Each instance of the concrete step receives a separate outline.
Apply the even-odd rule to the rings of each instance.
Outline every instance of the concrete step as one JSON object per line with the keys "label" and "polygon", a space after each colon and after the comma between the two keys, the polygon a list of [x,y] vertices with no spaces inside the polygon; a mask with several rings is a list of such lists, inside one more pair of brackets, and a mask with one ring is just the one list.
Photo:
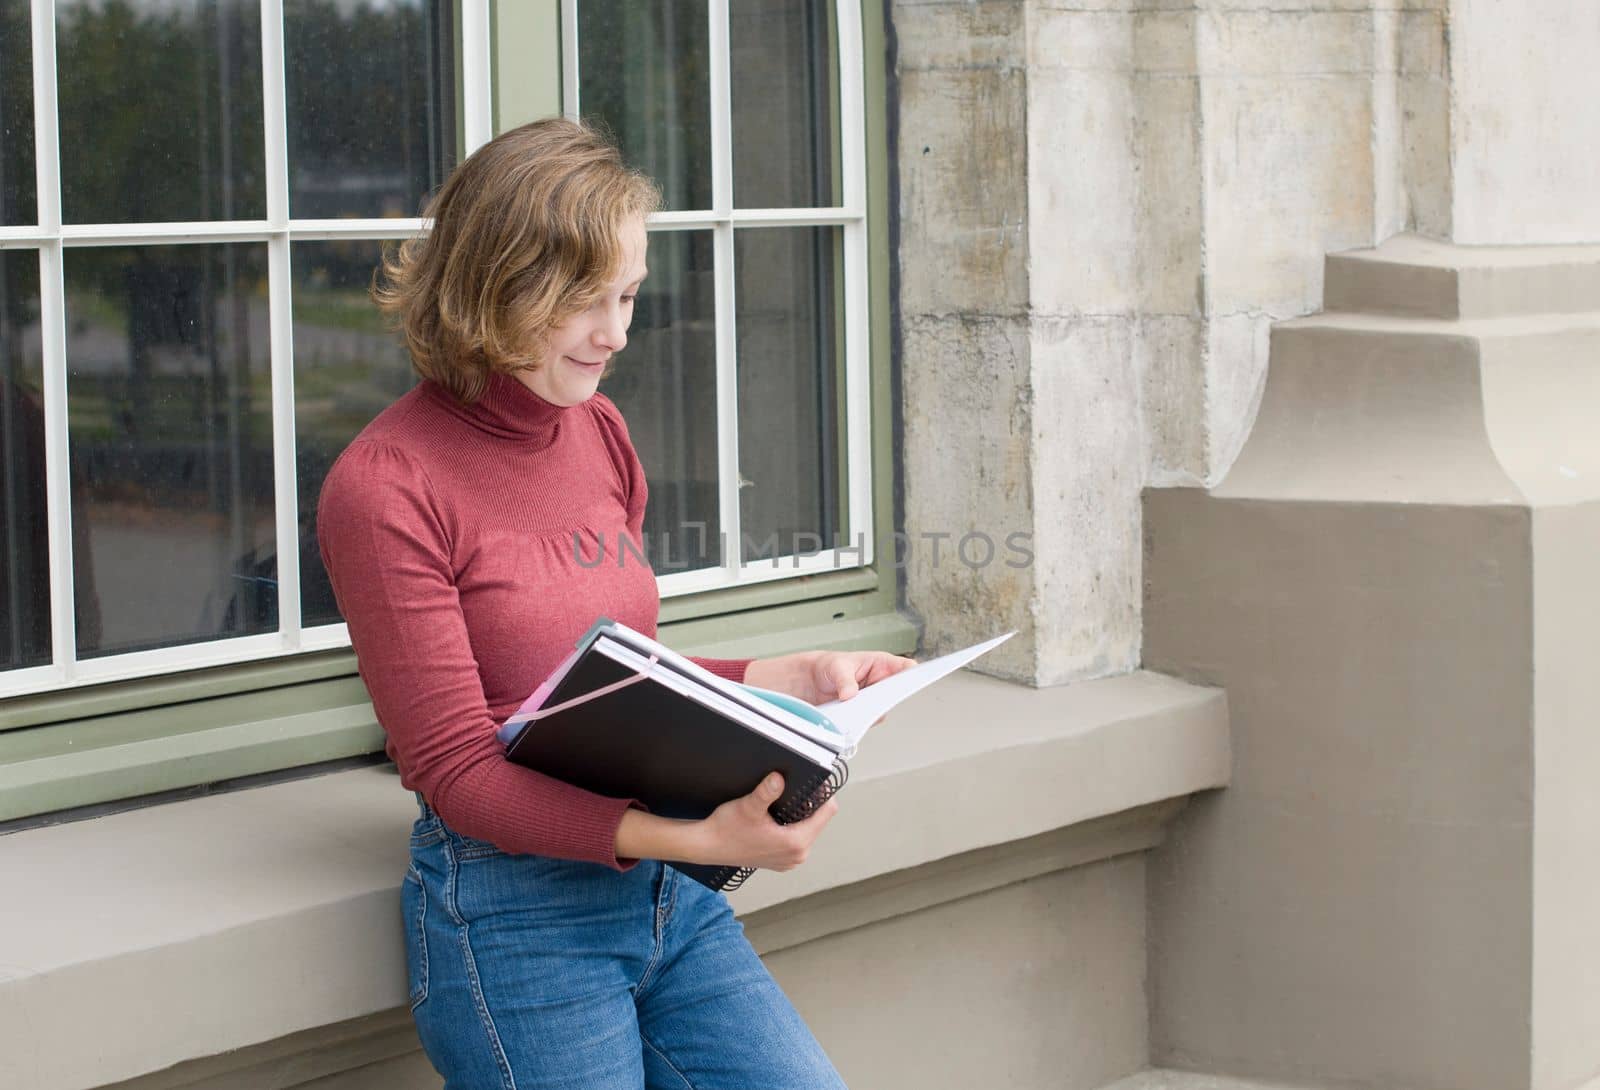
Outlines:
{"label": "concrete step", "polygon": [[1392,370],[1400,381],[1412,370],[1434,371],[1451,365],[1476,366],[1487,358],[1504,367],[1560,355],[1573,366],[1600,369],[1600,313],[1596,312],[1455,320],[1412,318],[1375,314],[1325,313],[1275,324],[1271,331],[1270,367],[1274,369],[1312,367],[1340,370],[1359,367],[1366,372]]}
{"label": "concrete step", "polygon": [[1410,235],[1399,235],[1374,248],[1329,255],[1325,263],[1324,301],[1327,311],[1399,315],[1447,320],[1600,311],[1600,246],[1520,247],[1463,247]]}

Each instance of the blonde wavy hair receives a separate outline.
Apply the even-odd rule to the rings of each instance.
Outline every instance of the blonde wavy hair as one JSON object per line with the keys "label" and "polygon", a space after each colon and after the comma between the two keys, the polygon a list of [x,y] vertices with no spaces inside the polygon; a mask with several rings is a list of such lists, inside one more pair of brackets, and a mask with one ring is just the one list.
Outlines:
{"label": "blonde wavy hair", "polygon": [[433,222],[430,233],[387,249],[372,286],[371,296],[403,336],[417,372],[469,403],[481,397],[493,372],[512,373],[538,367],[550,331],[571,315],[587,308],[622,270],[621,228],[635,215],[646,215],[661,206],[660,192],[649,178],[625,166],[615,145],[603,133],[581,121],[553,117],[507,131],[480,148],[457,167],[423,211]]}

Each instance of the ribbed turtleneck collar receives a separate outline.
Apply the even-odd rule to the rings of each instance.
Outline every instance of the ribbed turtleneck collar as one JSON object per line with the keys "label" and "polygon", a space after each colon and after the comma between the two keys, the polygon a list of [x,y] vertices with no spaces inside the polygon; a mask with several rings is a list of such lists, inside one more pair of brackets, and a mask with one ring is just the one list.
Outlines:
{"label": "ribbed turtleneck collar", "polygon": [[549,445],[556,437],[562,417],[571,410],[546,401],[514,377],[492,372],[484,394],[471,405],[462,405],[448,390],[428,381],[429,392],[456,415],[480,430],[498,437],[523,441],[539,449]]}

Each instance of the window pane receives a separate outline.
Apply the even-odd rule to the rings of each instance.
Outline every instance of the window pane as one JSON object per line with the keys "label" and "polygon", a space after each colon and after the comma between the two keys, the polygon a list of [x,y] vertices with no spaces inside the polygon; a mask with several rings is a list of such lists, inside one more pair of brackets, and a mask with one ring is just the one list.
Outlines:
{"label": "window pane", "polygon": [[36,223],[30,5],[27,0],[0,0],[0,225],[22,225]]}
{"label": "window pane", "polygon": [[87,657],[276,630],[277,608],[265,245],[232,244],[66,250],[65,259],[69,432],[76,512],[84,523],[89,563],[73,573],[79,601],[98,601],[99,631],[79,626],[78,653]]}
{"label": "window pane", "polygon": [[378,3],[352,3],[329,0],[286,0],[284,8],[290,209],[295,218],[408,217],[420,215],[424,198],[444,179],[457,160],[454,0],[390,0]]}
{"label": "window pane", "polygon": [[618,357],[601,389],[620,407],[647,475],[650,495],[644,529],[648,556],[658,575],[719,565],[722,561],[718,507],[713,245],[710,231],[654,232],[649,235],[648,276],[637,300],[627,348]]}
{"label": "window pane", "polygon": [[741,514],[746,560],[833,548],[840,525],[840,497],[836,366],[839,359],[840,314],[836,301],[841,234],[838,227],[741,229],[735,234],[741,497]]}
{"label": "window pane", "polygon": [[376,414],[408,390],[416,381],[407,352],[385,327],[383,318],[367,294],[384,243],[375,241],[296,242],[292,247],[297,471],[298,482],[302,625],[338,623],[341,619],[319,552],[315,532],[318,496],[332,461]]}
{"label": "window pane", "polygon": [[5,538],[0,544],[0,658],[0,670],[42,664],[51,660],[51,640],[45,478],[45,459],[39,312],[38,253],[0,250],[0,520]]}
{"label": "window pane", "polygon": [[729,8],[734,197],[737,207],[825,207],[839,204],[836,172],[838,160],[837,99],[834,54],[836,47],[829,0],[740,0]]}
{"label": "window pane", "polygon": [[708,18],[706,0],[660,0],[647,4],[632,0],[582,0],[578,6],[580,112],[587,118],[600,120],[613,132],[628,162],[651,176],[661,188],[667,209],[710,209],[711,179]]}
{"label": "window pane", "polygon": [[57,36],[63,217],[70,223],[264,219],[260,4],[254,0],[57,0]]}

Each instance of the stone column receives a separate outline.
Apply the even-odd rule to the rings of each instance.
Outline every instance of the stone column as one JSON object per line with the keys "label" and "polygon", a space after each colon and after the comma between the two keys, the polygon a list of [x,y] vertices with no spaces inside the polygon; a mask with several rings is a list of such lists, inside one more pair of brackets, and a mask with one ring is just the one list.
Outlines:
{"label": "stone column", "polygon": [[[989,668],[1008,677],[1035,678],[1040,644],[1031,622],[1038,603],[1037,571],[1003,548],[1009,534],[1025,534],[1038,547],[1034,508],[1035,416],[1028,271],[1028,157],[1024,3],[1018,0],[977,3],[894,4],[891,20],[898,45],[900,244],[900,342],[904,432],[905,563],[910,606],[926,620],[925,645],[943,650],[1003,626],[1024,631],[988,659]],[[955,548],[966,533],[982,533],[998,545],[996,556],[979,569],[962,565]]]}

